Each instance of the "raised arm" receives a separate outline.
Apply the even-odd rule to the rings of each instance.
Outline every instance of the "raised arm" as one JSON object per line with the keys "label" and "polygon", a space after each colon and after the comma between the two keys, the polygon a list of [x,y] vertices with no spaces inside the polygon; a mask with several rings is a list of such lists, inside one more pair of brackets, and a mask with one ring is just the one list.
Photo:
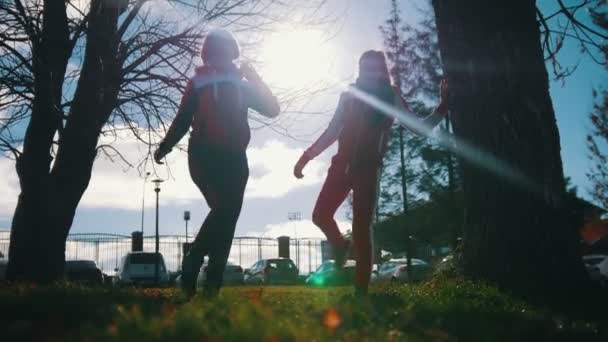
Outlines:
{"label": "raised arm", "polygon": [[177,113],[165,137],[159,145],[154,155],[155,161],[160,164],[162,160],[188,131],[193,119],[193,115],[196,110],[197,104],[197,98],[192,79],[190,80],[187,85],[185,92],[183,96]]}
{"label": "raised arm", "polygon": [[241,65],[241,71],[247,80],[243,86],[245,98],[248,106],[264,116],[271,118],[277,117],[280,112],[280,107],[278,101],[269,88],[253,68],[248,64]]}
{"label": "raised arm", "polygon": [[336,111],[333,117],[325,131],[321,135],[303,154],[310,160],[315,158],[335,142],[338,138],[342,130],[343,126],[343,122],[342,118],[344,109],[345,96],[343,93],[340,98]]}
{"label": "raised arm", "polygon": [[426,133],[438,125],[448,112],[447,99],[447,82],[443,79],[440,86],[440,103],[431,114],[423,118],[420,118],[414,114],[405,101],[401,96],[395,96],[395,101],[394,106],[412,120],[399,120],[400,124],[418,135],[427,135]]}
{"label": "raised arm", "polygon": [[343,128],[343,112],[346,99],[345,100],[346,94],[341,94],[338,106],[335,113],[326,130],[321,135],[302,155],[294,168],[294,175],[298,178],[303,178],[302,170],[309,161],[315,158],[335,142],[338,138]]}

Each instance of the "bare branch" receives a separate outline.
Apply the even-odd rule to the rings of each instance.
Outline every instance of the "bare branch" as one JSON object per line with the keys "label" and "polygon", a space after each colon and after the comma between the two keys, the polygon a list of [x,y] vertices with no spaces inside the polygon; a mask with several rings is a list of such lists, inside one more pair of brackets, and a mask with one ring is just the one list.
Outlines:
{"label": "bare branch", "polygon": [[[569,19],[571,20],[573,24],[580,27],[586,31],[598,36],[599,37],[604,39],[608,39],[608,35],[601,33],[578,20],[573,14],[573,12],[565,6],[562,0],[557,0],[558,4],[559,4],[563,14]],[[575,10],[581,8],[582,8],[582,6],[577,6]],[[588,4],[588,1],[585,1],[584,4]]]}

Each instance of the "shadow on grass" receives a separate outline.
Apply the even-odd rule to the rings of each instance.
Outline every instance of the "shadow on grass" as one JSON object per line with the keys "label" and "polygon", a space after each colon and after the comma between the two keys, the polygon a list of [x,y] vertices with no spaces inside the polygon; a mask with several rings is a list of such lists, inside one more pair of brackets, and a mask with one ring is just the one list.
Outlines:
{"label": "shadow on grass", "polygon": [[94,340],[155,341],[174,340],[179,341],[202,340],[229,341],[326,341],[334,340],[357,341],[560,341],[607,341],[606,321],[577,321],[554,315],[508,296],[490,286],[459,280],[446,280],[410,286],[381,285],[373,288],[367,298],[354,297],[350,288],[313,289],[300,286],[286,287],[234,287],[224,289],[220,297],[213,300],[206,300],[198,296],[188,303],[178,289],[92,289],[70,286],[39,288],[16,286],[0,288],[0,340]]}

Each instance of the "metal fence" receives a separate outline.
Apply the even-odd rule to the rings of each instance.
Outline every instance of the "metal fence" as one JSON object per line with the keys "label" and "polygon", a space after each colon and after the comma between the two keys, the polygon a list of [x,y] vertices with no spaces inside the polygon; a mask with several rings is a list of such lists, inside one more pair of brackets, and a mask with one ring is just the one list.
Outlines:
{"label": "metal fence", "polygon": [[[66,260],[72,260],[81,259],[94,260],[103,271],[108,274],[113,274],[115,269],[119,264],[121,258],[131,250],[131,236],[101,233],[77,233],[69,235],[66,244]],[[260,259],[278,257],[278,239],[259,237],[235,237],[229,255],[229,261],[247,268]],[[301,274],[306,274],[316,269],[322,262],[321,239],[311,238],[290,239],[290,257],[298,267]],[[193,237],[181,235],[162,235],[159,239],[159,249],[164,258],[168,269],[174,271],[180,268],[183,250],[183,244],[187,241],[193,241]],[[7,258],[10,239],[10,231],[0,230],[0,252]],[[143,251],[155,251],[155,236],[145,236],[143,240]]]}

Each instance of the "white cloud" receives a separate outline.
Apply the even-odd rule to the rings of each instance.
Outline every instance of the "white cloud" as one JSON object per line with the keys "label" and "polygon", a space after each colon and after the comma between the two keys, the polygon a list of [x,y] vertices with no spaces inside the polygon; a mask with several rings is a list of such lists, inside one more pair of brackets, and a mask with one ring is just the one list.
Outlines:
{"label": "white cloud", "polygon": [[[264,237],[271,238],[276,238],[280,236],[289,236],[292,238],[314,238],[325,239],[325,236],[321,230],[310,220],[301,220],[299,221],[289,221],[272,224],[268,224],[262,232],[256,231],[246,233],[244,236]],[[347,232],[346,231],[351,229],[351,223],[347,221],[336,220],[336,221],[340,230],[343,234]]]}
{"label": "white cloud", "polygon": [[[248,155],[251,173],[246,192],[246,199],[279,198],[296,189],[317,184],[323,180],[325,170],[327,166],[325,161],[311,161],[305,170],[305,178],[298,181],[292,174],[293,166],[303,151],[297,148],[292,148],[276,140],[270,140],[260,147],[251,147],[248,151]],[[144,179],[135,168],[129,168],[117,158],[112,161],[101,154],[95,162],[89,186],[80,203],[81,208],[110,208],[139,210],[141,206],[142,194],[144,190]],[[170,174],[164,166],[156,167],[159,176],[166,181],[161,186],[160,200],[162,205],[180,205],[196,201],[204,201],[201,194],[190,178],[186,153],[175,150],[167,158]],[[4,176],[4,182],[0,182],[0,215],[12,215],[20,189],[14,167],[14,161],[0,157],[0,171]],[[112,144],[131,162],[139,160],[147,153],[147,148],[128,135],[124,134]],[[155,198],[152,181],[154,174],[149,177],[145,187],[146,207],[153,207]],[[110,143],[113,138],[101,137],[100,144]]]}
{"label": "white cloud", "polygon": [[320,183],[323,179],[326,166],[323,161],[314,160],[309,163],[304,172],[306,177],[298,181],[293,175],[293,167],[304,150],[291,148],[285,144],[276,140],[269,140],[261,148],[250,148],[247,153],[251,169],[255,171],[260,169],[264,171],[262,175],[256,175],[254,171],[250,177],[246,192],[246,198],[273,198],[280,197],[295,189]]}
{"label": "white cloud", "polygon": [[[145,186],[146,206],[151,207],[154,203],[154,184],[150,181],[158,177],[162,179],[160,198],[161,204],[178,204],[188,202],[194,199],[202,199],[201,194],[191,180],[189,174],[186,155],[174,148],[174,152],[167,156],[168,168],[156,165],[157,177],[152,168],[152,162],[148,162],[147,171],[152,172],[144,186],[144,176],[140,175],[137,169],[125,167],[119,158],[114,158],[114,162],[103,155],[96,160],[89,186],[81,202],[82,207],[94,207],[128,209],[137,209],[141,207],[142,194]],[[133,137],[123,136],[113,143],[114,147],[121,152],[126,159],[132,162],[139,160],[147,153],[147,147],[136,141]],[[109,143],[110,138],[102,138],[99,143]]]}
{"label": "white cloud", "polygon": [[0,215],[12,215],[15,208],[20,190],[18,179],[15,168],[15,161],[4,157],[0,157],[0,174],[3,174],[4,181],[0,183]]}
{"label": "white cloud", "polygon": [[69,19],[75,19],[82,20],[84,16],[89,12],[90,8],[90,0],[72,0],[66,3],[67,7],[67,15]]}
{"label": "white cloud", "polygon": [[[305,171],[306,176],[302,180],[298,180],[292,175],[293,166],[302,153],[301,149],[292,148],[281,142],[274,140],[270,140],[260,147],[252,147],[247,151],[251,172],[245,195],[246,198],[273,198],[282,197],[292,190],[321,183],[326,166],[324,161],[311,161]],[[96,160],[90,184],[81,202],[82,207],[96,207],[130,209],[140,209],[144,183],[142,177],[135,168],[127,168],[116,158],[114,163],[105,157],[101,157]],[[190,178],[186,154],[175,149],[166,159],[171,173],[163,166],[156,166],[156,170],[161,179],[165,180],[161,186],[160,200],[162,204],[178,205],[195,200],[202,200],[202,196]],[[139,160],[147,153],[147,149],[131,137],[125,136],[112,144],[130,161]],[[147,208],[153,206],[154,202],[153,183],[147,183],[145,191]],[[110,138],[102,138],[100,143],[109,143]],[[154,174],[148,178],[148,182],[155,178]],[[148,166],[152,172],[151,162]]]}

